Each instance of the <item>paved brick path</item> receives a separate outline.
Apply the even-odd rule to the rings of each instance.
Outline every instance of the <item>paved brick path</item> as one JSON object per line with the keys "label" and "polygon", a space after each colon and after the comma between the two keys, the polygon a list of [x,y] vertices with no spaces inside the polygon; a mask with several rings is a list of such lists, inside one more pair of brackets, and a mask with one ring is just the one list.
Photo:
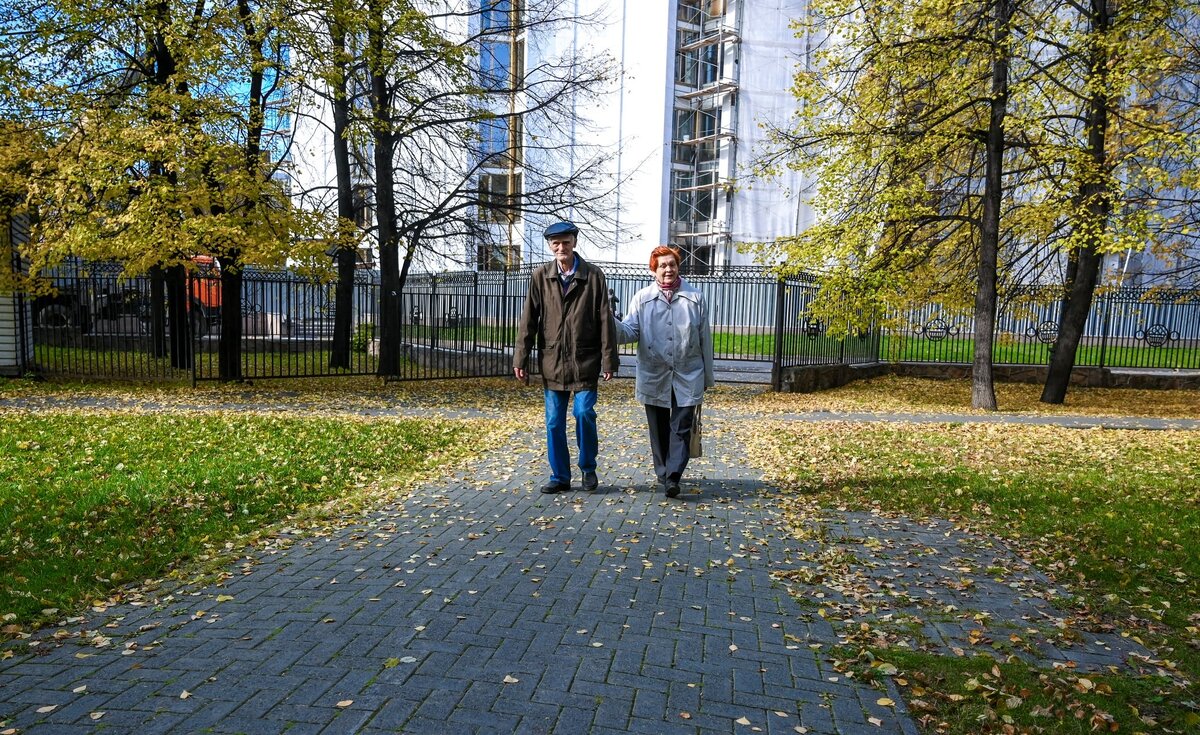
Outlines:
{"label": "paved brick path", "polygon": [[[497,449],[444,482],[425,486],[404,501],[327,535],[284,535],[218,586],[178,592],[162,605],[112,608],[103,619],[77,624],[94,633],[0,663],[0,721],[22,733],[537,733],[916,733],[892,682],[873,689],[833,670],[828,651],[844,634],[815,610],[817,604],[853,614],[861,593],[796,601],[813,589],[771,578],[771,570],[804,569],[830,547],[870,536],[883,544],[855,578],[861,589],[918,612],[929,608],[917,588],[938,581],[936,603],[1022,616],[1016,625],[1055,615],[1045,581],[998,544],[937,525],[834,513],[821,522],[836,529],[833,540],[794,540],[780,522],[776,500],[744,460],[736,421],[709,414],[706,458],[695,460],[681,502],[652,493],[640,406],[601,405],[601,492],[543,496],[536,491],[545,474],[540,424],[522,432],[514,446]],[[1068,643],[1046,640],[1032,654],[1087,665],[1120,664],[1132,651],[1092,638]],[[925,621],[936,646],[966,645],[972,625],[944,617]],[[913,584],[911,599],[894,594],[897,572]],[[993,579],[996,564],[1015,570],[1016,578]],[[968,575],[979,581],[970,587],[952,583]]]}

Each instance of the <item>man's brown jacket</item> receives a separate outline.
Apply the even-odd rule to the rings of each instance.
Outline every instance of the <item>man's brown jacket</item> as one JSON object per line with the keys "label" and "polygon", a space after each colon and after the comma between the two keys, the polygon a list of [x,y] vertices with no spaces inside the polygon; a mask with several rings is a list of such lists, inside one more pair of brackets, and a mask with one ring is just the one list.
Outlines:
{"label": "man's brown jacket", "polygon": [[530,357],[535,345],[538,349],[538,365],[545,388],[553,390],[595,390],[602,372],[616,373],[619,367],[618,347],[604,273],[577,256],[576,272],[564,294],[554,259],[533,271],[520,322],[514,353],[514,367],[528,370]]}

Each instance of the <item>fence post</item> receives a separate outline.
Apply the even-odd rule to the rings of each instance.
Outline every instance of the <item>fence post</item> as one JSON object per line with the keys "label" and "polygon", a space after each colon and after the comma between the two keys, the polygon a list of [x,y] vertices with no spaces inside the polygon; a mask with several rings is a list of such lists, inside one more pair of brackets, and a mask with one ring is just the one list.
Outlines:
{"label": "fence post", "polygon": [[[430,298],[426,321],[427,327],[430,337],[430,352],[431,360],[435,359],[437,348],[439,327],[437,321],[438,307],[437,292],[437,274],[431,274],[430,281]],[[433,370],[437,371],[436,366]]]}
{"label": "fence post", "polygon": [[470,330],[472,350],[477,354],[479,350],[479,332],[478,328],[481,297],[480,291],[481,285],[481,273],[478,271],[473,271],[473,288],[471,312],[469,317],[463,315],[466,320],[466,328]]}
{"label": "fence post", "polygon": [[1098,366],[1102,375],[1105,364],[1107,343],[1110,329],[1110,323],[1112,303],[1112,294],[1107,294],[1101,297],[1105,299],[1105,309],[1101,337],[1101,341]]}
{"label": "fence post", "polygon": [[780,391],[782,386],[782,372],[784,329],[785,283],[784,278],[779,278],[776,283],[776,296],[774,334],[774,352],[771,376],[772,387],[774,391]]}
{"label": "fence post", "polygon": [[[496,326],[499,330],[501,337],[500,341],[502,346],[505,347],[511,346],[508,343],[509,314],[508,291],[510,272],[510,266],[506,263],[503,272],[500,302],[501,306],[500,311],[500,321]],[[513,346],[515,350],[515,338]]]}
{"label": "fence post", "polygon": [[[190,296],[193,292],[195,275],[190,268],[184,271],[185,284],[184,293],[185,302],[188,306],[181,311],[187,315],[183,322],[183,331],[185,335],[186,349],[190,354],[191,376],[191,387],[195,388],[198,380],[199,360],[200,355],[196,349],[196,338],[193,327],[193,317],[190,310],[192,308]],[[170,325],[174,329],[175,325]]]}

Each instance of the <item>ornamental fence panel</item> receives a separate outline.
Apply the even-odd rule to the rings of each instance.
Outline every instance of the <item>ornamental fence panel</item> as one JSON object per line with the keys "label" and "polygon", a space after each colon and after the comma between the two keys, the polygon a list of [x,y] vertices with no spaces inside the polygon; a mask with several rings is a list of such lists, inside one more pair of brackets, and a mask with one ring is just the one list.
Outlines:
{"label": "ornamental fence panel", "polygon": [[[185,309],[172,324],[164,284],[149,277],[124,278],[119,263],[73,263],[45,275],[52,293],[25,301],[34,323],[32,371],[43,374],[95,378],[204,381],[220,379],[218,348],[222,338],[221,275],[202,266],[188,275]],[[841,339],[830,336],[837,331],[810,314],[820,284],[813,278],[780,278],[746,266],[686,278],[704,292],[709,303],[717,360],[735,364],[759,364],[765,382],[782,367],[893,362],[970,363],[974,344],[972,316],[934,304],[921,304],[891,316],[891,330],[872,326]],[[351,350],[348,365],[330,367],[335,310],[335,284],[286,270],[246,268],[241,289],[241,374],[247,379],[377,374],[380,279],[375,271],[357,271],[351,293]],[[509,375],[516,330],[532,267],[511,270],[410,275],[398,299],[401,357],[398,379],[410,380]],[[1113,368],[1200,370],[1200,291],[1124,289],[1098,293],[1077,352],[1076,365]],[[998,310],[993,357],[995,364],[1046,365],[1057,331],[1060,292],[1044,286],[1016,289],[1002,301]],[[614,312],[621,313],[636,291],[652,282],[643,266],[601,264],[612,292]],[[622,354],[634,355],[635,345],[623,345]]]}
{"label": "ornamental fence panel", "polygon": [[[293,378],[364,375],[374,375],[378,357],[371,349],[379,297],[378,277],[367,271],[356,272],[351,291],[350,348],[347,364],[331,368],[336,305],[336,283],[304,276],[290,271],[246,268],[242,275],[241,302],[241,378],[248,379]],[[201,268],[188,275],[189,325],[194,356],[192,380],[198,381],[221,380],[219,350],[224,337],[222,323],[225,308],[221,296],[221,275],[214,268]]]}
{"label": "ornamental fence panel", "polygon": [[[1098,293],[1092,305],[1076,353],[1076,366],[1127,369],[1200,370],[1200,291],[1129,288]],[[994,365],[1046,365],[1057,336],[1061,311],[1060,290],[1040,286],[1018,289],[1001,302],[998,309],[993,350]],[[970,313],[957,312],[929,303],[909,310],[894,321],[907,326],[885,332],[880,357],[887,362],[968,363],[973,361],[974,319]]]}

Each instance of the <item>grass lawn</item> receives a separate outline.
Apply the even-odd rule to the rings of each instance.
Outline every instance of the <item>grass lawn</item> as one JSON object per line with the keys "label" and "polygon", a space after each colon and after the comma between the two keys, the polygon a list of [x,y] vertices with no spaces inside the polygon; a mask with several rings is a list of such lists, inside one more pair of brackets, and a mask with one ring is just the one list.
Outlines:
{"label": "grass lawn", "polygon": [[192,414],[160,411],[156,413],[39,412],[7,411],[0,422],[0,572],[0,612],[9,635],[91,602],[119,599],[123,584],[161,576],[180,566],[208,559],[280,521],[303,526],[306,514],[329,521],[354,506],[383,502],[401,492],[406,482],[431,469],[466,456],[467,448],[501,440],[502,422],[259,415],[244,413]]}
{"label": "grass lawn", "polygon": [[[988,657],[943,655],[933,650],[897,650],[866,642],[837,652],[846,669],[869,677],[884,662],[897,668],[905,698],[926,732],[970,733],[1200,732],[1200,710],[1195,683],[1200,674],[1200,431],[1084,430],[1010,424],[906,424],[806,423],[769,420],[769,411],[796,410],[798,401],[821,401],[838,409],[961,412],[969,403],[969,384],[887,378],[807,397],[761,395],[757,399],[767,421],[745,437],[752,453],[784,491],[785,513],[797,536],[807,536],[825,508],[949,519],[961,527],[999,537],[1073,594],[1063,614],[1143,640],[1161,660],[1160,670],[1174,676],[1137,676],[1125,671],[1086,676],[1066,670],[1038,669],[1015,659],[997,662]],[[1108,391],[1073,389],[1065,413],[1196,416],[1200,401],[1196,392]],[[1002,404],[1016,411],[1037,407],[1037,386],[1002,386]]]}

